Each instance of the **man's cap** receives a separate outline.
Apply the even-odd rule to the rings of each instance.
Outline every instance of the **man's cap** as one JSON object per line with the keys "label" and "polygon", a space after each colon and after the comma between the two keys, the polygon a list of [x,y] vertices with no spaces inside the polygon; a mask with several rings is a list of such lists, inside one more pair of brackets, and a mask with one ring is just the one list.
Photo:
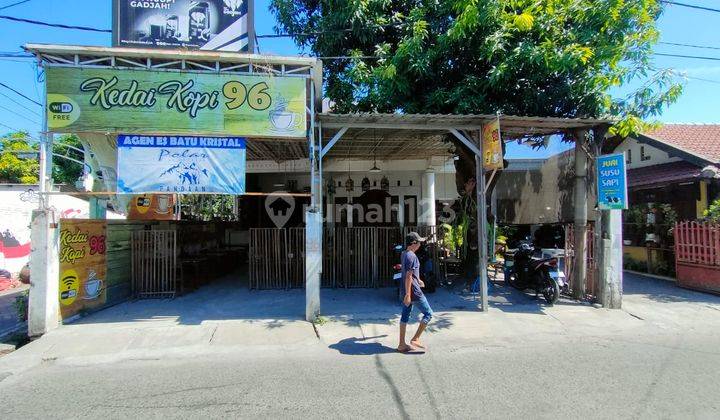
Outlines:
{"label": "man's cap", "polygon": [[426,238],[421,236],[416,232],[410,232],[406,237],[406,243],[411,244],[409,243],[418,242],[422,242],[426,241]]}

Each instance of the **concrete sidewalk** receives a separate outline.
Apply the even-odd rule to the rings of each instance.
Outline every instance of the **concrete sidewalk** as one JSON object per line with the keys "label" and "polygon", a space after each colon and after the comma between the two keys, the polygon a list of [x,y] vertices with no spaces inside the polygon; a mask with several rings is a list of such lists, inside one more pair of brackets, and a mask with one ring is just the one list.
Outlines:
{"label": "concrete sidewalk", "polygon": [[[217,354],[252,354],[258,357],[271,353],[365,355],[392,352],[397,343],[399,305],[391,289],[322,290],[323,319],[315,326],[302,320],[304,305],[304,291],[249,291],[227,282],[203,288],[192,294],[172,300],[146,300],[125,303],[61,327],[0,360],[0,379],[48,362],[72,365],[88,365],[128,360],[178,359]],[[425,340],[431,350],[458,351],[468,348],[492,348],[554,341],[571,344],[589,337],[602,337],[608,340],[631,337],[639,340],[671,329],[716,332],[720,326],[720,297],[680,289],[667,282],[635,275],[626,275],[624,310],[608,310],[564,299],[550,308],[542,300],[499,285],[493,288],[489,313],[479,313],[475,298],[444,290],[427,296],[436,313]]]}

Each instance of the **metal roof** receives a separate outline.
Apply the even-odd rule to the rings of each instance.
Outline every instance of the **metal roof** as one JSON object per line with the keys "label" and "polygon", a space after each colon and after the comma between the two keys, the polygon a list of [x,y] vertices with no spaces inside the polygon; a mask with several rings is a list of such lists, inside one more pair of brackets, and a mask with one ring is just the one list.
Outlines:
{"label": "metal roof", "polygon": [[217,61],[227,63],[246,63],[251,62],[259,64],[283,64],[293,66],[312,66],[321,61],[315,58],[295,56],[281,56],[198,50],[161,49],[115,47],[89,46],[46,44],[38,44],[30,43],[23,46],[26,51],[42,57],[75,55],[98,56],[120,56],[130,58],[145,59],[149,58],[154,59],[204,61]]}
{"label": "metal roof", "polygon": [[[414,159],[451,155],[454,147],[448,139],[449,130],[454,129],[472,132],[481,129],[483,125],[496,119],[498,115],[490,114],[459,115],[453,114],[383,114],[371,113],[341,114],[323,113],[316,116],[322,128],[322,142],[326,145],[341,128],[348,127],[347,133],[332,147],[326,156],[330,158],[367,160],[375,157],[380,160]],[[503,139],[508,140],[526,137],[559,134],[575,130],[587,130],[612,124],[610,120],[592,119],[578,119],[547,117],[525,117],[500,115],[500,128]]]}
{"label": "metal roof", "polygon": [[[318,114],[317,118],[326,128],[339,128],[343,127],[360,128],[426,129],[431,130],[447,130],[452,128],[460,130],[474,130],[481,129],[483,125],[498,117],[494,114],[469,114],[465,115],[451,114],[386,114],[370,113],[340,114],[325,113]],[[517,137],[524,136],[555,134],[577,129],[589,129],[600,126],[613,124],[611,120],[576,118],[532,117],[500,115],[501,131],[506,134]]]}

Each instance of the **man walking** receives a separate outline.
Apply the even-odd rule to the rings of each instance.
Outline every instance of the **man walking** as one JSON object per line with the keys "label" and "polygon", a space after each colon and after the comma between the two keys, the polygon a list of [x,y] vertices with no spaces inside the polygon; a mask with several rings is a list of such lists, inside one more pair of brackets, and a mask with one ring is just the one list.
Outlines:
{"label": "man walking", "polygon": [[[424,285],[419,275],[420,267],[420,263],[418,258],[415,253],[420,247],[422,243],[426,240],[415,232],[411,232],[406,237],[406,242],[407,246],[401,257],[402,273],[401,285],[402,311],[400,325],[399,343],[397,350],[404,353],[413,350],[417,348],[424,349],[425,347],[419,339],[432,317],[432,310],[421,289]],[[419,310],[423,313],[423,317],[415,334],[408,345],[405,340],[407,324],[414,305],[418,306]]]}

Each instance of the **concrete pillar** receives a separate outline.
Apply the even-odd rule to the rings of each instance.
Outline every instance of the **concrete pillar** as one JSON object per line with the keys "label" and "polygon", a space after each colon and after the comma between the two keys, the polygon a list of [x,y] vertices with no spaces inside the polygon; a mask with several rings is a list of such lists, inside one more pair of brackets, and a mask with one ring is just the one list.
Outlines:
{"label": "concrete pillar", "polygon": [[574,262],[574,275],[571,283],[574,297],[582,300],[585,296],[585,284],[587,269],[586,251],[587,247],[587,194],[587,174],[588,158],[584,148],[586,144],[586,131],[580,130],[575,133],[576,142],[575,147],[575,177],[574,200],[574,251],[575,255]]}
{"label": "concrete pillar", "polygon": [[32,212],[31,231],[31,244],[30,267],[31,284],[29,297],[28,336],[33,337],[42,335],[58,326],[59,319],[58,315],[59,307],[59,231],[53,210],[36,210]]}
{"label": "concrete pillar", "polygon": [[[488,293],[487,284],[488,280],[487,275],[488,256],[487,227],[487,215],[485,185],[485,173],[482,162],[481,156],[475,155],[476,167],[476,180],[477,184],[476,193],[476,200],[477,204],[476,208],[477,214],[478,254],[479,252],[478,270],[480,282],[481,312],[488,312]],[[480,140],[479,146],[482,152],[482,143]]]}
{"label": "concrete pillar", "polygon": [[306,320],[312,322],[316,320],[320,313],[320,293],[322,262],[322,213],[311,208],[306,211],[306,274],[306,282],[305,286],[306,298],[306,308],[305,310]]}
{"label": "concrete pillar", "polygon": [[418,224],[425,226],[436,226],[435,216],[436,212],[435,183],[435,172],[431,169],[427,169],[424,174],[422,186],[422,202],[420,211],[421,211]]}
{"label": "concrete pillar", "polygon": [[602,222],[603,242],[602,255],[603,265],[600,270],[601,274],[600,283],[599,299],[601,304],[606,308],[613,309],[621,309],[622,304],[623,282],[623,260],[622,237],[622,223],[621,210],[609,210],[603,211]]}

